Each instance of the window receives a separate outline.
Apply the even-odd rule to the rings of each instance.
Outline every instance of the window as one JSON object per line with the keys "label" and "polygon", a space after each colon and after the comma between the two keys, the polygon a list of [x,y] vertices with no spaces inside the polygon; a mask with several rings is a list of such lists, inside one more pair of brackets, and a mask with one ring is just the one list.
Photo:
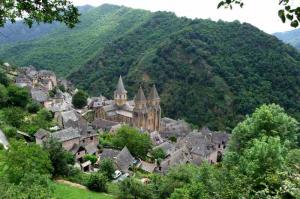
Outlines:
{"label": "window", "polygon": [[93,137],[91,137],[90,140],[93,140]]}

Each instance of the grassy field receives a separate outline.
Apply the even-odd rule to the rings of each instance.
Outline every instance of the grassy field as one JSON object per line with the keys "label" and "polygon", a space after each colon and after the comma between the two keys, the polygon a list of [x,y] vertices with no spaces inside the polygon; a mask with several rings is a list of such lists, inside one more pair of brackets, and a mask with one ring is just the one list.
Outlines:
{"label": "grassy field", "polygon": [[60,184],[56,183],[53,183],[54,189],[54,196],[59,199],[113,199],[114,197],[103,193],[99,193],[93,192],[86,190],[69,186],[69,185]]}

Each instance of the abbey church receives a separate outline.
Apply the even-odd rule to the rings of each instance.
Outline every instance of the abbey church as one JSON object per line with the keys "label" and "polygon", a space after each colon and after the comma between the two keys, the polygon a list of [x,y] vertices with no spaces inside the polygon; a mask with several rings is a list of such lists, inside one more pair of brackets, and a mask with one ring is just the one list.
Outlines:
{"label": "abbey church", "polygon": [[113,121],[121,123],[126,123],[132,126],[151,132],[155,131],[159,131],[161,119],[161,115],[160,98],[156,89],[155,85],[153,85],[147,99],[144,93],[142,87],[139,88],[137,94],[133,100],[128,100],[127,95],[123,82],[122,78],[120,75],[116,89],[114,92],[114,100],[110,103],[99,107],[96,112],[96,117],[102,119]]}

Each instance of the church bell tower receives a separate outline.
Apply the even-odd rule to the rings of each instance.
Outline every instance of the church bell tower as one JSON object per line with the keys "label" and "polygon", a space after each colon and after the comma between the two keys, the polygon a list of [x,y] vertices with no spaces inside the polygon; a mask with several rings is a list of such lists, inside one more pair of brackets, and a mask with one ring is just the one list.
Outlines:
{"label": "church bell tower", "polygon": [[123,81],[121,76],[120,75],[116,89],[114,92],[114,100],[116,105],[120,107],[124,105],[127,101],[127,92],[124,87]]}

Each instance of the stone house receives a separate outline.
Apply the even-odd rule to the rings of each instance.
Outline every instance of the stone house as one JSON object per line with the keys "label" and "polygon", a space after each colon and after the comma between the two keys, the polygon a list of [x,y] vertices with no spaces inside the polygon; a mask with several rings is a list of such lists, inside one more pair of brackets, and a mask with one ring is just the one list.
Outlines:
{"label": "stone house", "polygon": [[225,150],[229,139],[229,135],[227,133],[223,132],[213,132],[206,128],[203,128],[200,132],[194,131],[190,133],[185,137],[180,139],[177,143],[177,147],[186,147],[188,148],[192,158],[192,162],[198,165],[205,161],[205,160],[213,164],[219,162],[222,158],[223,154]]}
{"label": "stone house", "polygon": [[175,166],[178,165],[190,163],[192,158],[188,148],[186,147],[182,147],[178,149],[177,149],[173,152],[165,159],[159,164],[156,170],[157,172],[165,174],[170,168]]}
{"label": "stone house", "polygon": [[91,127],[87,127],[87,129],[85,130],[81,130],[77,128],[74,128],[71,127],[64,129],[51,133],[47,131],[40,129],[36,134],[35,133],[36,143],[40,145],[50,137],[57,139],[58,141],[62,143],[62,147],[66,150],[70,152],[75,155],[75,160],[79,163],[81,168],[85,171],[89,171],[92,167],[91,166],[88,162],[84,160],[84,156],[88,154],[98,156],[99,152],[98,146],[99,142],[99,135]]}
{"label": "stone house", "polygon": [[121,151],[113,149],[107,149],[105,148],[100,155],[100,161],[106,159],[110,159],[114,162],[115,166],[118,170],[120,170],[125,173],[128,173],[130,168],[133,166],[134,157],[133,157],[129,151],[126,146],[121,150]]}
{"label": "stone house", "polygon": [[87,121],[82,117],[81,116],[76,110],[70,110],[62,112],[57,112],[54,117],[57,122],[59,127],[62,128],[68,128],[70,127],[82,129],[86,129],[87,127]]}
{"label": "stone house", "polygon": [[189,124],[183,120],[176,120],[169,118],[165,117],[161,119],[160,133],[163,138],[177,137],[176,138],[187,136],[186,135],[192,130]]}
{"label": "stone house", "polygon": [[[52,87],[56,87],[57,85],[57,79],[55,73],[51,71],[47,70],[40,70],[38,73],[38,78],[39,80],[37,81],[43,82],[49,84],[48,82],[52,82],[50,83],[54,86]],[[52,90],[51,88],[50,90]]]}

